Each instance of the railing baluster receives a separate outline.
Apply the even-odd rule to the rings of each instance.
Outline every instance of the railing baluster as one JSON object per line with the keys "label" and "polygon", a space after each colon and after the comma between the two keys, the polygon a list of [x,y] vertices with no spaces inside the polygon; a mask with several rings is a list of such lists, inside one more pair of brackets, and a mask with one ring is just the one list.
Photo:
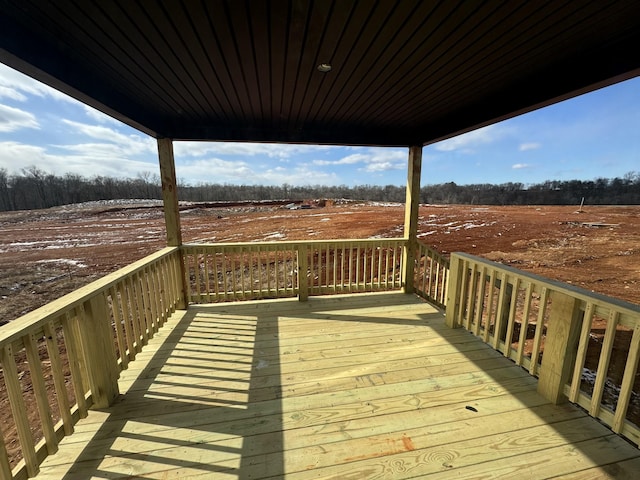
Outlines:
{"label": "railing baluster", "polygon": [[[57,336],[54,323],[50,321],[43,325],[43,330],[45,334],[48,355],[51,363],[51,368],[55,391],[61,419],[62,419],[65,435],[70,435],[74,432],[73,420],[71,414],[71,409],[65,383],[64,374],[58,346]],[[69,360],[69,355],[67,352],[67,357]],[[68,347],[65,343],[68,352]]]}
{"label": "railing baluster", "polygon": [[426,249],[424,245],[420,243],[417,244],[416,263],[416,268],[414,272],[415,276],[414,285],[416,285],[416,289],[420,291],[425,298],[429,298],[429,293],[425,291],[427,274],[427,253]]}
{"label": "railing baluster", "polygon": [[308,299],[309,291],[309,281],[308,268],[310,253],[307,245],[303,243],[297,246],[298,281],[298,293],[300,301],[305,301]]}
{"label": "railing baluster", "polygon": [[272,247],[271,249],[273,253],[274,262],[273,263],[273,273],[275,294],[274,297],[279,299],[283,295],[286,290],[287,286],[286,274],[284,272],[286,268],[286,256],[284,252],[280,251],[280,249]]}
{"label": "railing baluster", "polygon": [[385,289],[389,289],[389,284],[390,266],[392,250],[395,250],[395,244],[390,244],[385,251],[385,256],[384,279],[384,285]]}
{"label": "railing baluster", "polygon": [[321,262],[325,270],[325,288],[329,288],[331,284],[330,281],[330,267],[329,269],[330,261],[330,245],[328,242],[325,247],[325,258],[324,262],[322,262],[322,258],[320,258],[320,262]]}
{"label": "railing baluster", "polygon": [[132,278],[128,277],[122,281],[122,296],[123,314],[125,321],[125,329],[131,336],[131,340],[128,342],[130,350],[130,360],[134,360],[137,353],[141,351],[141,334],[139,325],[136,319],[136,304],[134,304],[135,294],[133,287]]}
{"label": "railing baluster", "polygon": [[456,316],[456,321],[457,325],[464,325],[465,315],[465,308],[469,283],[468,274],[468,263],[461,259],[459,264],[459,268],[461,273],[460,279],[459,294],[459,301],[457,305],[458,309]]}
{"label": "railing baluster", "polygon": [[497,303],[496,316],[494,325],[493,340],[492,347],[498,351],[502,333],[502,331],[505,325],[504,318],[505,302],[508,297],[507,292],[509,284],[509,278],[505,271],[501,276],[500,285]]}
{"label": "railing baluster", "polygon": [[241,292],[238,287],[239,282],[238,277],[238,248],[232,249],[231,267],[232,289],[232,296],[234,301],[237,301]]}
{"label": "railing baluster", "polygon": [[472,323],[474,319],[474,312],[475,300],[477,292],[477,286],[478,281],[477,276],[477,264],[473,263],[471,266],[470,278],[469,280],[470,284],[470,288],[466,303],[467,307],[467,313],[465,327],[466,329],[471,331]]}
{"label": "railing baluster", "polygon": [[158,298],[159,292],[155,280],[154,269],[150,265],[145,271],[146,285],[148,293],[149,305],[149,310],[154,336],[158,331],[160,326],[161,318],[159,311],[159,303]]}
{"label": "railing baluster", "polygon": [[116,287],[113,286],[109,288],[109,295],[111,299],[111,307],[116,337],[122,369],[126,369],[128,365],[127,347],[125,339],[126,335],[124,331],[120,315],[120,302],[116,291]]}
{"label": "railing baluster", "polygon": [[245,259],[246,255],[243,249],[238,249],[237,257],[239,260],[239,264],[238,268],[239,272],[239,287],[238,291],[242,300],[247,300],[246,289],[246,263]]}
{"label": "railing baluster", "polygon": [[337,243],[333,243],[333,281],[332,290],[335,295],[338,291],[338,257],[339,247]]}
{"label": "railing baluster", "polygon": [[221,271],[219,259],[219,254],[216,249],[212,249],[213,271],[213,277],[215,294],[214,301],[218,301],[221,299],[220,290],[220,280],[223,276]]}
{"label": "railing baluster", "polygon": [[526,344],[529,321],[531,302],[532,298],[533,284],[528,281],[525,293],[525,302],[523,308],[523,313],[521,318],[519,339],[518,344],[518,348],[515,363],[520,366],[523,364],[525,344]]}
{"label": "railing baluster", "polygon": [[341,242],[340,245],[341,245],[340,266],[340,292],[344,292],[346,284],[345,279],[345,262],[346,250],[346,246],[345,242]]}
{"label": "railing baluster", "polygon": [[435,282],[434,289],[433,298],[438,298],[439,294],[439,293],[443,291],[443,288],[441,288],[441,278],[440,280],[441,272],[441,265],[437,263],[436,269]]}
{"label": "railing baluster", "polygon": [[172,312],[169,295],[169,281],[167,275],[167,258],[163,257],[158,263],[158,267],[156,273],[156,280],[160,293],[159,298],[160,302],[161,326],[164,326]]}
{"label": "railing baluster", "polygon": [[617,433],[622,432],[634,384],[640,358],[640,323],[636,323],[633,332],[624,372],[619,395],[612,426],[613,431]]}
{"label": "railing baluster", "polygon": [[148,322],[148,317],[144,299],[145,294],[140,273],[139,272],[133,275],[136,294],[135,297],[137,305],[137,319],[140,326],[140,331],[142,335],[142,344],[143,346],[147,345],[150,333],[152,332]]}
{"label": "railing baluster", "polygon": [[12,345],[9,344],[0,349],[0,364],[2,368],[11,409],[28,475],[31,477],[35,476],[39,471],[39,467],[36,455],[34,439],[31,433],[24,400],[16,366]]}
{"label": "railing baluster", "polygon": [[437,293],[437,288],[433,289],[433,283],[435,274],[433,266],[434,261],[433,256],[428,253],[431,253],[427,251],[428,258],[429,262],[428,271],[428,281],[427,294],[429,297],[436,298]]}
{"label": "railing baluster", "polygon": [[476,336],[480,336],[480,333],[484,309],[484,300],[486,289],[486,282],[487,270],[486,266],[482,266],[480,273],[479,282],[479,291],[477,295],[477,302],[475,314],[475,322],[474,333]]}
{"label": "railing baluster", "polygon": [[487,300],[487,305],[485,322],[485,326],[483,334],[483,340],[485,343],[489,343],[490,329],[492,320],[493,312],[494,286],[496,273],[495,269],[492,269],[490,274],[488,287],[486,292]]}
{"label": "railing baluster", "polygon": [[606,328],[597,370],[596,378],[592,395],[591,405],[589,411],[590,415],[594,416],[598,416],[601,406],[601,402],[607,377],[609,365],[619,317],[619,313],[612,309],[609,316]]}
{"label": "railing baluster", "polygon": [[200,254],[198,250],[199,249],[195,249],[193,253],[194,265],[194,278],[196,299],[197,303],[201,303],[202,301],[201,279],[200,270],[201,272],[200,263]]}
{"label": "railing baluster", "polygon": [[515,278],[515,280],[511,288],[512,288],[510,300],[510,306],[507,319],[507,325],[505,337],[505,344],[504,353],[505,357],[510,358],[511,354],[512,346],[512,340],[515,327],[515,322],[516,310],[518,294],[519,289],[521,280],[519,278]]}
{"label": "railing baluster", "polygon": [[569,400],[574,403],[578,401],[580,391],[582,376],[582,370],[584,367],[588,349],[595,307],[596,306],[591,302],[587,304],[583,317],[581,329],[572,378],[572,382],[570,388]]}
{"label": "railing baluster", "polygon": [[205,290],[204,295],[207,303],[211,303],[211,299],[210,276],[209,271],[210,267],[209,262],[209,256],[206,250],[203,247],[202,251],[203,261],[203,266],[204,286]]}
{"label": "railing baluster", "polygon": [[360,291],[360,279],[361,277],[360,273],[361,253],[361,249],[360,244],[357,244],[356,251],[356,264],[355,279],[356,291]]}
{"label": "railing baluster", "polygon": [[29,366],[30,376],[40,420],[47,448],[49,454],[55,453],[58,449],[58,441],[54,429],[51,410],[48,400],[37,342],[32,333],[23,336],[22,340],[25,349],[27,360]]}
{"label": "railing baluster", "polygon": [[375,267],[376,254],[376,249],[372,245],[370,249],[371,251],[371,261],[370,272],[371,286],[369,291],[373,291],[374,289],[374,279],[376,270]]}
{"label": "railing baluster", "polygon": [[222,274],[222,283],[223,299],[226,301],[228,298],[228,288],[227,259],[227,255],[228,255],[225,251],[221,249],[219,253],[221,261],[220,266]]}
{"label": "railing baluster", "polygon": [[547,308],[549,292],[548,287],[543,287],[540,296],[537,320],[531,356],[531,363],[529,369],[530,374],[536,376],[539,369],[538,358],[541,347],[542,334],[544,327],[544,320]]}
{"label": "railing baluster", "polygon": [[67,311],[61,321],[65,343],[71,376],[72,385],[74,389],[76,403],[78,407],[78,411],[80,418],[86,418],[88,407],[86,399],[86,387],[87,383],[85,366],[80,345],[77,322],[77,314],[72,315]]}

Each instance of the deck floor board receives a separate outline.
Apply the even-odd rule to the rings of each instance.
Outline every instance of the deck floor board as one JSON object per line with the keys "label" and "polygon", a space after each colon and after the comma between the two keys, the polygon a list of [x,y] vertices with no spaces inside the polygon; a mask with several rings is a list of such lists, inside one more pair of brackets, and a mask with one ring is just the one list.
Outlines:
{"label": "deck floor board", "polygon": [[175,315],[120,377],[121,399],[107,410],[92,413],[77,424],[75,434],[62,440],[59,452],[44,461],[39,479],[114,478],[288,478],[292,479],[449,478],[554,478],[622,478],[635,474],[640,463],[640,451],[572,405],[553,406],[536,392],[537,380],[467,332],[446,328],[442,313],[416,297],[395,293],[315,297],[302,304],[294,299],[199,306]]}

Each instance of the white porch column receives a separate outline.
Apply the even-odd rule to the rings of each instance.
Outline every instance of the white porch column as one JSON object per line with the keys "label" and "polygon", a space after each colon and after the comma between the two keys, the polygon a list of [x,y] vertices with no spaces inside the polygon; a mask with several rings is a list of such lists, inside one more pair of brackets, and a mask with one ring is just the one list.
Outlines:
{"label": "white porch column", "polygon": [[417,247],[418,210],[419,206],[422,151],[422,145],[409,147],[408,166],[408,173],[406,193],[405,210],[404,239],[407,241],[403,251],[403,266],[402,279],[403,291],[406,293],[414,293],[414,287],[415,254]]}

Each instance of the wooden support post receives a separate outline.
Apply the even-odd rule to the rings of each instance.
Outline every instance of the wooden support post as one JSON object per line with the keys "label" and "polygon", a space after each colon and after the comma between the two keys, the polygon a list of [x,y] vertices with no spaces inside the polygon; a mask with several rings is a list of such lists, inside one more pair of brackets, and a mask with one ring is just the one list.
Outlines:
{"label": "wooden support post", "polygon": [[568,381],[574,365],[578,343],[582,313],[579,307],[579,300],[566,294],[555,291],[550,291],[551,305],[543,356],[539,375],[538,392],[553,403],[558,404],[568,400],[564,394],[564,386]]}
{"label": "wooden support post", "polygon": [[307,274],[308,268],[308,247],[304,244],[300,244],[297,249],[298,279],[298,295],[299,301],[308,301],[309,289],[308,278]]}
{"label": "wooden support post", "polygon": [[162,190],[166,228],[167,246],[180,246],[182,242],[179,211],[178,204],[177,185],[172,140],[167,138],[162,138],[157,140],[162,185]]}
{"label": "wooden support post", "polygon": [[415,289],[414,281],[415,259],[417,244],[418,215],[420,195],[420,185],[422,154],[422,145],[409,147],[408,168],[408,174],[406,191],[405,212],[404,237],[406,242],[403,251],[403,260],[402,283],[404,293],[414,293]]}
{"label": "wooden support post", "polygon": [[90,390],[92,394],[93,408],[106,408],[112,404],[119,395],[118,383],[119,371],[112,332],[107,307],[105,295],[99,294],[84,303],[78,324],[80,331],[80,339],[82,352],[85,362]]}
{"label": "wooden support post", "polygon": [[[172,140],[168,138],[161,138],[157,140],[162,187],[167,243],[168,246],[182,246],[182,240],[176,178],[174,154]],[[180,297],[177,303],[177,308],[182,309],[186,308],[187,298],[187,285],[184,280],[185,276],[185,268],[183,256],[181,254],[180,259],[180,266],[182,283],[180,290]]]}
{"label": "wooden support post", "polygon": [[446,325],[451,328],[457,328],[461,326],[460,321],[457,317],[457,314],[460,307],[463,276],[463,269],[464,263],[460,257],[454,253],[450,256],[450,266],[447,289],[446,308],[445,317]]}

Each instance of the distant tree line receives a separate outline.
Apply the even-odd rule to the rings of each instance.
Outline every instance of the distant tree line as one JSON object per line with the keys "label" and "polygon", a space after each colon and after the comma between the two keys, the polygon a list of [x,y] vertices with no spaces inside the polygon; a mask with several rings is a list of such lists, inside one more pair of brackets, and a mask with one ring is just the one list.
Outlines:
{"label": "distant tree line", "polygon": [[586,204],[597,205],[629,205],[640,204],[640,172],[629,172],[621,178],[598,178],[594,180],[570,180],[566,181],[548,180],[544,182],[525,186],[521,183],[485,184],[458,185],[453,182],[425,187],[421,188],[421,201],[439,204],[474,204],[497,205],[573,205],[580,204],[583,198]]}
{"label": "distant tree line", "polygon": [[[565,181],[550,181],[529,185],[518,183],[458,185],[453,182],[421,187],[420,203],[447,204],[519,205],[578,205],[584,197],[585,204],[640,204],[640,172],[629,172],[621,178],[599,178],[592,181],[573,180]],[[35,209],[99,200],[124,199],[161,199],[160,176],[142,172],[135,178],[118,178],[95,176],[90,178],[70,173],[60,176],[48,173],[36,167],[22,169],[20,174],[10,174],[4,169],[0,169],[0,211]],[[284,184],[279,186],[212,184],[178,184],[180,200],[200,202],[262,200],[298,200],[328,198],[338,198],[387,202],[405,202],[405,187],[392,185],[324,186],[295,186]]]}

